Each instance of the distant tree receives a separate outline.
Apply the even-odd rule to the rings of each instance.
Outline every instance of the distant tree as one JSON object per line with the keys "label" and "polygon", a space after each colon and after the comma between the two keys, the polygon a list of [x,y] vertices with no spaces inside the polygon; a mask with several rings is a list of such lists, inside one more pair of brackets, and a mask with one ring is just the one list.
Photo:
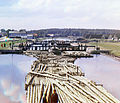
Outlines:
{"label": "distant tree", "polygon": [[6,30],[7,35],[9,38],[9,31],[13,31],[11,29],[7,29],[9,30]]}
{"label": "distant tree", "polygon": [[6,32],[6,30],[5,29],[1,29],[1,32]]}
{"label": "distant tree", "polygon": [[62,37],[73,36],[82,36],[86,38],[97,37],[95,38],[100,38],[101,36],[107,38],[109,38],[107,37],[111,34],[112,35],[117,35],[118,38],[120,35],[120,30],[116,30],[106,29],[73,29],[67,28],[69,29],[62,29],[54,28],[52,29],[46,29],[36,30],[28,31],[26,32],[36,33],[40,36],[38,37],[44,37],[49,35],[47,34],[53,34],[58,37]]}

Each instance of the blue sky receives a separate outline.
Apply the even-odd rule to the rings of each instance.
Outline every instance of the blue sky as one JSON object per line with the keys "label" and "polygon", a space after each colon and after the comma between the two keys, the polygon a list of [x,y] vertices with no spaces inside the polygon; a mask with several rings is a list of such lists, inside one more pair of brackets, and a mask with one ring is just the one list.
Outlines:
{"label": "blue sky", "polygon": [[120,23],[119,25],[120,19],[120,0],[0,0],[0,28],[7,28],[5,29],[11,28],[18,29],[22,28],[31,29],[52,28],[58,27],[61,28],[104,28],[119,29],[120,27]]}
{"label": "blue sky", "polygon": [[0,6],[7,6],[11,5],[16,2],[18,1],[16,0],[0,0]]}

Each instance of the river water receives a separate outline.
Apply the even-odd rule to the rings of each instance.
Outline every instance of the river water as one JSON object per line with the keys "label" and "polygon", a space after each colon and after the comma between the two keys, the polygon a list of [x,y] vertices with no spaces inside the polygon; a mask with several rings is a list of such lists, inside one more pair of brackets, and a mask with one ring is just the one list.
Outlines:
{"label": "river water", "polygon": [[[30,67],[33,61],[37,59],[23,55],[15,55],[9,54],[11,55],[0,55],[0,103],[26,103],[25,96],[24,84],[25,76],[30,70]],[[97,82],[103,84],[106,89],[116,97],[119,99],[120,99],[120,92],[119,94],[120,88],[120,80],[119,82],[120,74],[120,62],[110,57],[101,55],[96,55],[98,56],[94,56],[94,58],[85,58],[77,59],[75,62],[75,64],[79,65],[84,73],[85,73],[86,77],[89,78],[89,79]]]}
{"label": "river water", "polygon": [[0,55],[0,103],[24,103],[26,102],[25,95],[24,84],[25,76],[30,70],[31,65],[34,60],[37,60],[34,58],[23,55],[17,55],[13,54],[15,55],[9,54],[11,55]]}
{"label": "river water", "polygon": [[86,77],[90,80],[92,80],[98,83],[99,84],[103,84],[103,87],[108,91],[114,96],[120,100],[120,61],[118,61],[108,56],[102,55],[94,55],[94,58],[83,58],[79,59],[79,57],[75,62],[75,64],[80,66],[82,70],[85,74]]}

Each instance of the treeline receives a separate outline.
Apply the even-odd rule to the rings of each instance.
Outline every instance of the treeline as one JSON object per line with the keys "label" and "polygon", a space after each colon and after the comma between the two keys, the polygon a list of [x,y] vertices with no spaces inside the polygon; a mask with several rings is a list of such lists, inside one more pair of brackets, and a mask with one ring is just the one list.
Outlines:
{"label": "treeline", "polygon": [[120,30],[116,30],[106,29],[44,29],[40,30],[36,30],[28,31],[28,33],[37,33],[40,37],[44,37],[45,36],[46,37],[51,36],[47,34],[54,34],[54,37],[61,37],[76,36],[82,36],[86,38],[91,38],[98,37],[98,38],[102,37],[106,38],[110,36],[109,35],[120,37]]}

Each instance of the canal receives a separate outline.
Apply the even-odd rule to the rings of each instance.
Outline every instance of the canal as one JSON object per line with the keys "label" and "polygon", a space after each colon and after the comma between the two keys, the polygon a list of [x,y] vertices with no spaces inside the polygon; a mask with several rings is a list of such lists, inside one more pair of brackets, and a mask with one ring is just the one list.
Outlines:
{"label": "canal", "polygon": [[[30,70],[32,62],[37,59],[23,55],[15,55],[9,54],[11,55],[0,55],[0,103],[26,103],[25,98],[25,93],[24,86],[25,76]],[[105,88],[116,97],[119,99],[120,99],[120,80],[119,82],[120,74],[120,62],[110,57],[102,55],[95,55],[94,58],[83,58],[79,59],[79,57],[75,62],[75,64],[79,65],[84,73],[85,73],[86,77],[91,80],[96,81],[96,82],[104,85],[104,89]]]}
{"label": "canal", "polygon": [[92,80],[99,84],[103,84],[103,87],[108,91],[114,96],[120,100],[120,91],[119,93],[120,89],[120,61],[118,61],[114,59],[111,57],[103,55],[94,55],[94,58],[83,58],[79,59],[79,57],[75,62],[75,64],[80,66],[82,70],[85,74],[85,78],[86,77],[90,80]]}
{"label": "canal", "polygon": [[37,60],[34,58],[23,55],[17,55],[13,54],[15,55],[9,54],[11,55],[0,55],[0,103],[24,103],[26,102],[25,98],[25,94],[24,85],[25,76],[30,70],[31,64],[32,64],[34,60]]}

